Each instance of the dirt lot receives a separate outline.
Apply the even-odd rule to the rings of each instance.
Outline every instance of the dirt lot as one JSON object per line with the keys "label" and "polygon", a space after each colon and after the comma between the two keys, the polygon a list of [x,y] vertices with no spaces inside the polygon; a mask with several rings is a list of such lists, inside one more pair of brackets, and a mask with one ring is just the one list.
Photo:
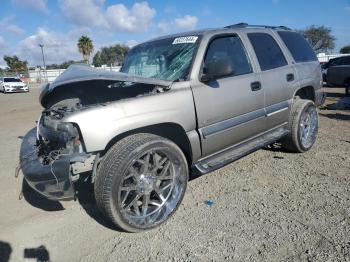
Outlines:
{"label": "dirt lot", "polygon": [[[133,261],[138,260],[155,261],[220,261],[224,260],[245,261],[350,261],[350,109],[339,109],[350,100],[343,97],[344,89],[328,89],[327,107],[320,110],[320,127],[318,141],[310,152],[303,154],[293,154],[282,151],[276,147],[258,151],[220,170],[191,180],[183,204],[169,222],[158,228],[145,233],[133,234],[117,232],[100,214],[88,189],[76,202],[51,202],[41,198],[25,187],[24,200],[17,200],[22,184],[22,177],[14,179],[15,169],[18,163],[18,154],[22,136],[33,126],[41,109],[38,102],[39,89],[34,89],[28,94],[0,94],[0,178],[0,261],[6,261],[6,256],[10,256],[11,261],[33,260],[70,261]],[[214,203],[211,207],[204,203],[210,198]]]}

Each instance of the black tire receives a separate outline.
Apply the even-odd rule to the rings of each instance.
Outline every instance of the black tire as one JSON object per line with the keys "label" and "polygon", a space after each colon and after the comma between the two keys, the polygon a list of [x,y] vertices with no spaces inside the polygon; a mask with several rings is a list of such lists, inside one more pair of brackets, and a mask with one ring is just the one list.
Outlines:
{"label": "black tire", "polygon": [[[95,192],[95,196],[98,207],[107,218],[118,227],[128,232],[137,232],[150,229],[160,225],[164,222],[176,211],[182,200],[186,190],[188,178],[188,167],[186,158],[181,150],[176,144],[169,140],[162,137],[151,134],[139,133],[124,138],[112,146],[107,152],[103,158],[99,166],[94,186]],[[151,201],[156,202],[150,196],[156,197],[158,193],[150,190],[152,182],[147,182],[149,192],[142,196],[142,207],[140,203],[141,199],[136,197],[143,193],[134,189],[128,190],[122,198],[123,188],[129,187],[141,187],[141,177],[151,177],[150,172],[153,172],[160,162],[155,160],[155,155],[159,155],[164,153],[164,158],[170,160],[162,163],[163,167],[169,162],[166,172],[173,174],[173,178],[169,183],[174,182],[166,198],[162,198],[163,204],[152,207]],[[144,214],[143,205],[146,194],[148,195],[147,206],[156,210],[157,215],[147,214],[147,207]],[[135,165],[138,165],[144,155],[148,156],[148,160],[147,168],[140,167],[137,174]],[[140,210],[143,217],[138,220],[133,218],[140,214]],[[128,199],[132,199],[127,207],[123,206]],[[152,177],[158,181],[152,184],[159,190],[156,183],[163,183]],[[128,179],[131,179],[132,186],[129,185],[130,181],[125,184]],[[145,188],[138,189],[145,193]],[[174,189],[177,182],[180,186]],[[132,193],[137,196],[129,197]],[[143,157],[144,163],[141,165],[145,165],[146,161]],[[155,171],[156,177],[158,171]],[[149,160],[152,156],[153,160]],[[130,178],[130,173],[133,173]]]}
{"label": "black tire", "polygon": [[345,92],[347,96],[350,96],[350,84],[348,83],[346,84],[345,85]]}
{"label": "black tire", "polygon": [[[296,98],[293,103],[289,119],[288,128],[290,132],[288,135],[281,140],[283,147],[288,150],[294,152],[298,153],[302,153],[310,150],[316,140],[318,129],[318,114],[315,106],[313,101]],[[307,138],[302,132],[304,130],[302,126],[305,114],[309,114],[308,113],[312,114],[312,124],[309,125],[309,130]],[[307,124],[303,126],[306,128]]]}

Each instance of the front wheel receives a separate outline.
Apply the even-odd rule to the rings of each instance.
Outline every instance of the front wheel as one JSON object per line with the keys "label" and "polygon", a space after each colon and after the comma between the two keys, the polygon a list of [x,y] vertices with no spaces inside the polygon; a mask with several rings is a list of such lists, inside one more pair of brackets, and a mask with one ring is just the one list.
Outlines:
{"label": "front wheel", "polygon": [[100,164],[94,187],[95,187],[95,197],[100,210],[116,225],[122,229],[129,232],[136,232],[153,228],[166,221],[175,211],[181,202],[186,190],[188,178],[188,168],[186,159],[182,151],[176,144],[169,140],[155,135],[142,133],[129,136],[123,139],[118,142],[108,150]]}
{"label": "front wheel", "polygon": [[282,143],[283,147],[291,151],[300,153],[308,151],[313,145],[316,140],[317,135],[318,131],[318,113],[316,107],[312,101],[297,98],[294,103],[292,107],[290,116],[289,121],[289,135],[283,138]]}

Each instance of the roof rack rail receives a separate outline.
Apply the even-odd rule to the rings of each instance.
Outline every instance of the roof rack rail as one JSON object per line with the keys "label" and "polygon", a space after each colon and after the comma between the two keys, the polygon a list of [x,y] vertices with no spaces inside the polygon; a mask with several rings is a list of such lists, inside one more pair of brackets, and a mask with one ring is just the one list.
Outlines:
{"label": "roof rack rail", "polygon": [[251,25],[241,22],[243,23],[239,23],[231,25],[230,25],[223,27],[228,29],[237,28],[262,28],[277,29],[292,30],[288,27],[284,26],[276,26],[260,25]]}

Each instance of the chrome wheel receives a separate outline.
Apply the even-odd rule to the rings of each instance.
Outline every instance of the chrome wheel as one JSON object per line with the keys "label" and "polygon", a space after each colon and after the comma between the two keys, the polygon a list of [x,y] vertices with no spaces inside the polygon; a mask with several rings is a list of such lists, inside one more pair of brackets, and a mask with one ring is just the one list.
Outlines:
{"label": "chrome wheel", "polygon": [[167,148],[153,148],[153,149],[142,153],[138,158],[132,161],[127,168],[125,173],[122,178],[118,191],[118,203],[122,217],[130,224],[138,227],[145,228],[152,227],[166,220],[181,200],[186,188],[187,178],[182,162],[177,155]]}
{"label": "chrome wheel", "polygon": [[311,106],[306,109],[302,115],[300,120],[299,133],[301,145],[305,148],[308,148],[312,146],[316,138],[318,127],[318,114],[315,107]]}

